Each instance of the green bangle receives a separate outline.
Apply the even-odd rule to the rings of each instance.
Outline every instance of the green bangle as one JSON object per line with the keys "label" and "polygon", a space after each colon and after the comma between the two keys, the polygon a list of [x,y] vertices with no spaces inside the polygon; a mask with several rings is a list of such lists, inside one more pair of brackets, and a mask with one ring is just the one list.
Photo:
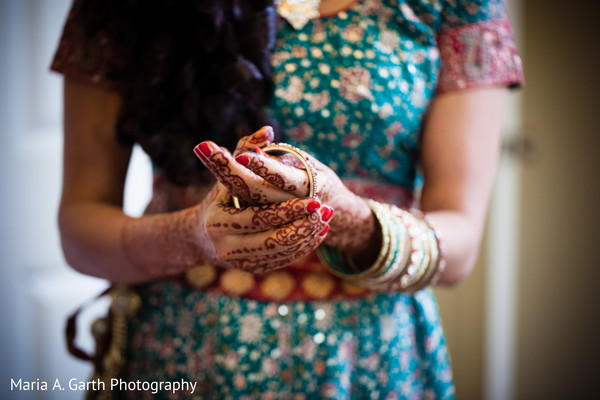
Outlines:
{"label": "green bangle", "polygon": [[341,262],[338,251],[330,247],[321,245],[317,250],[317,253],[324,267],[333,274],[347,280],[354,281],[359,281],[371,278],[379,275],[385,270],[386,262],[389,258],[390,249],[392,246],[391,228],[389,218],[386,218],[385,211],[385,207],[379,203],[369,199],[365,199],[376,218],[382,231],[382,242],[380,251],[376,260],[370,267],[364,270],[356,271],[359,268],[354,268],[354,271],[346,266],[353,264],[346,256],[346,262]]}

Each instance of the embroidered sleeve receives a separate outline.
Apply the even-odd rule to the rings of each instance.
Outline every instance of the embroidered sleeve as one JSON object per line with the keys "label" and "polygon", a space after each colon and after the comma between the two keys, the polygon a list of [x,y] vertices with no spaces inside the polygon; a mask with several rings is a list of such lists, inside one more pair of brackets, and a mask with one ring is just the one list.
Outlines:
{"label": "embroidered sleeve", "polygon": [[91,36],[86,32],[84,19],[82,13],[81,1],[75,0],[67,17],[57,49],[50,67],[51,70],[62,74],[67,77],[74,78],[102,86],[107,89],[117,89],[118,85],[117,81],[108,76],[108,64],[113,56],[113,52],[106,34],[100,30]]}
{"label": "embroidered sleeve", "polygon": [[511,25],[507,17],[503,0],[448,0],[448,4],[442,14],[441,26],[437,39],[440,52],[441,62],[437,89],[438,93],[471,88],[497,86],[506,86],[513,87],[522,85],[523,79],[521,60],[516,49]]}

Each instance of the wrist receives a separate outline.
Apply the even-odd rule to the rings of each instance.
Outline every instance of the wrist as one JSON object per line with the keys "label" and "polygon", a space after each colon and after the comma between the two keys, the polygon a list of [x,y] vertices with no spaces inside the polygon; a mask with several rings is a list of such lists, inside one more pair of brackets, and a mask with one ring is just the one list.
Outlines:
{"label": "wrist", "polygon": [[195,207],[174,212],[130,219],[123,227],[121,235],[121,242],[123,253],[129,262],[145,280],[172,275],[182,272],[188,268],[203,262],[205,258],[203,248],[207,246],[206,231],[202,229],[200,210]]}
{"label": "wrist", "polygon": [[370,220],[372,224],[371,234],[368,236],[368,240],[362,242],[360,246],[352,247],[345,250],[347,256],[353,260],[353,264],[360,270],[367,268],[375,262],[382,244],[383,237],[381,228],[376,218],[373,216]]}
{"label": "wrist", "polygon": [[336,212],[330,224],[332,228],[326,241],[328,245],[334,246],[345,252],[356,254],[368,251],[370,247],[380,239],[378,223],[369,206],[362,198],[352,194],[352,196],[345,197],[343,202],[335,202],[339,205],[333,207]]}
{"label": "wrist", "polygon": [[418,210],[409,211],[372,201],[368,201],[381,228],[382,240],[378,255],[374,263],[365,267],[356,265],[355,260],[331,247],[320,247],[318,254],[325,267],[334,274],[375,290],[413,292],[436,283],[444,269],[444,255],[441,236],[431,220]]}

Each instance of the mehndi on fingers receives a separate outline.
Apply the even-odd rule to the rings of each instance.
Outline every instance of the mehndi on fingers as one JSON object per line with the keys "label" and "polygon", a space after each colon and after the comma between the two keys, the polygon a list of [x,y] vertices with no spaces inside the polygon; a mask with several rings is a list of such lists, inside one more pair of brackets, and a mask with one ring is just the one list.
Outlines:
{"label": "mehndi on fingers", "polygon": [[[294,156],[302,165],[308,176],[308,197],[317,199],[319,192],[319,184],[316,170],[309,158],[308,154],[294,146],[284,143],[279,143],[266,146],[262,148],[262,152],[268,154],[280,154],[282,153]],[[232,202],[237,209],[241,207],[238,197],[232,194]],[[285,181],[285,177],[280,177],[279,181],[283,182],[282,186]],[[270,180],[272,184],[276,183],[272,180]],[[239,161],[239,157],[235,160]]]}
{"label": "mehndi on fingers", "polygon": [[197,156],[221,184],[226,187],[231,194],[244,201],[245,205],[251,205],[266,204],[275,202],[288,200],[297,197],[291,193],[281,190],[277,187],[272,185],[261,177],[238,163],[229,152],[227,149],[220,147],[213,142],[209,141],[204,141],[194,148],[194,151]]}

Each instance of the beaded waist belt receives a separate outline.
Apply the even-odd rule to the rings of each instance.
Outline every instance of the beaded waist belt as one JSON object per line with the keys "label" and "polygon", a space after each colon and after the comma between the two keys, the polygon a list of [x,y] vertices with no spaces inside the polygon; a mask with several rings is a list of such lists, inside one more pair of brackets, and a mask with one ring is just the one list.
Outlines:
{"label": "beaded waist belt", "polygon": [[341,299],[357,298],[364,297],[372,293],[371,291],[335,276],[325,270],[314,252],[290,266],[263,274],[256,274],[234,269],[227,270],[209,265],[202,265],[189,269],[182,277],[185,284],[200,290],[219,293],[230,296],[236,296],[263,301],[283,301]]}
{"label": "beaded waist belt", "polygon": [[[209,265],[202,265],[192,268],[182,275],[182,281],[195,289],[266,301],[321,300],[338,298],[342,299],[366,297],[373,292],[334,275],[325,269],[314,252],[303,259],[287,267],[260,275],[238,270],[227,270]],[[160,172],[155,172],[154,180],[153,197],[147,209],[147,213],[165,212],[192,206],[202,200],[209,188],[205,186],[193,186],[183,187],[170,184]],[[344,180],[344,184],[353,192],[359,196],[397,205],[401,207],[410,207],[413,200],[411,190],[395,185],[375,183],[358,180]]]}

